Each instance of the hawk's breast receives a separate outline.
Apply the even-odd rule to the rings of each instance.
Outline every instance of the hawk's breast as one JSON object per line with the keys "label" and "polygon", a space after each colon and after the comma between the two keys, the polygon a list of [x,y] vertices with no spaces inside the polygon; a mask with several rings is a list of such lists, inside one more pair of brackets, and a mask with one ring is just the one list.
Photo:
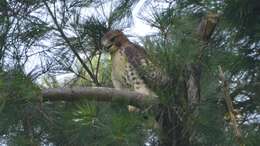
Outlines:
{"label": "hawk's breast", "polygon": [[112,79],[113,83],[116,88],[125,88],[136,91],[143,94],[153,94],[152,91],[149,90],[143,81],[138,74],[133,65],[131,65],[128,61],[127,57],[123,50],[118,50],[112,54]]}
{"label": "hawk's breast", "polygon": [[[119,50],[117,51],[112,54],[111,53],[112,63],[112,81],[115,81],[120,82],[121,85],[123,85],[122,82],[123,84],[123,79],[125,70],[127,63],[127,61],[125,57],[121,51]],[[119,86],[118,88],[120,88]],[[124,88],[126,88],[125,86]]]}

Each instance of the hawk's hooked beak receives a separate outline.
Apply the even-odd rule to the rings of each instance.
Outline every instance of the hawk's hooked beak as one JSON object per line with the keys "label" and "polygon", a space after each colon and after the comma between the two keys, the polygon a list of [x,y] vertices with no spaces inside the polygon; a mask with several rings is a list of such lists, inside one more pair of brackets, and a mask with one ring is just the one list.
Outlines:
{"label": "hawk's hooked beak", "polygon": [[102,45],[104,46],[105,50],[111,53],[112,52],[116,51],[118,49],[114,46],[115,44],[115,42],[116,38],[120,35],[113,35],[112,37],[108,37],[107,39],[106,34],[101,40]]}
{"label": "hawk's hooked beak", "polygon": [[105,47],[108,51],[113,45],[114,44],[110,44],[110,45]]}
{"label": "hawk's hooked beak", "polygon": [[109,50],[113,45],[113,43],[110,43],[110,42],[106,40],[102,40],[101,42],[105,49],[105,50]]}

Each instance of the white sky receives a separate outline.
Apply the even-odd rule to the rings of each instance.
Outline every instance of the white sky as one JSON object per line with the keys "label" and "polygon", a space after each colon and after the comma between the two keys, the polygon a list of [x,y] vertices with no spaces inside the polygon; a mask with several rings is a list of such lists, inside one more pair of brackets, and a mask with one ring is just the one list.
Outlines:
{"label": "white sky", "polygon": [[130,28],[129,32],[134,35],[137,36],[138,36],[142,37],[152,33],[156,32],[156,29],[151,27],[150,25],[146,24],[143,20],[138,17],[140,15],[138,15],[140,11],[141,8],[146,0],[141,0],[136,6],[133,11],[132,14],[133,12],[133,17],[134,23],[132,27]]}

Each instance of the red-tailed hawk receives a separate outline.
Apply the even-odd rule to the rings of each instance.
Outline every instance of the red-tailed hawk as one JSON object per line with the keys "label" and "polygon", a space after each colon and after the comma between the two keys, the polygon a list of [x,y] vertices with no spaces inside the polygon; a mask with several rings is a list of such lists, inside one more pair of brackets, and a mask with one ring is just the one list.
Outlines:
{"label": "red-tailed hawk", "polygon": [[115,88],[120,89],[127,89],[135,91],[147,95],[151,95],[151,98],[157,98],[156,94],[154,91],[155,88],[163,88],[163,86],[167,84],[168,78],[165,73],[163,73],[161,69],[150,61],[144,48],[138,45],[131,42],[122,32],[118,30],[113,30],[115,31],[110,31],[105,34],[102,39],[102,43],[106,49],[110,52],[112,61],[112,81]]}

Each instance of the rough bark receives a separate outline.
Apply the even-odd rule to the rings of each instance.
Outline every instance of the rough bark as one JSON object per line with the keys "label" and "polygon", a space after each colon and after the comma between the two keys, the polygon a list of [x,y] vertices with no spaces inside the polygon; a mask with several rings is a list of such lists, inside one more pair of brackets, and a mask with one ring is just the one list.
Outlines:
{"label": "rough bark", "polygon": [[188,64],[190,65],[186,65],[185,76],[186,74],[185,81],[186,91],[188,111],[193,112],[198,104],[200,103],[200,83],[201,69],[201,65],[199,64]]}

